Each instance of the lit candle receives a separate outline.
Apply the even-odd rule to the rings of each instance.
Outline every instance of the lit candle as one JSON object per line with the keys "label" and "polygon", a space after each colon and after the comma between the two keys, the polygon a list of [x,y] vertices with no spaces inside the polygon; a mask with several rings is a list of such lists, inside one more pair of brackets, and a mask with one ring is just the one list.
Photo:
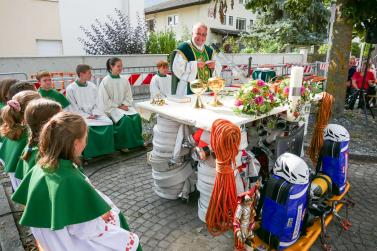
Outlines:
{"label": "lit candle", "polygon": [[294,116],[294,111],[295,113],[296,109],[298,103],[301,98],[301,89],[303,81],[303,78],[304,68],[302,67],[295,66],[291,68],[290,83],[289,91],[289,95],[288,99],[290,103],[290,107],[287,113],[287,119],[290,121],[296,121],[300,118]]}

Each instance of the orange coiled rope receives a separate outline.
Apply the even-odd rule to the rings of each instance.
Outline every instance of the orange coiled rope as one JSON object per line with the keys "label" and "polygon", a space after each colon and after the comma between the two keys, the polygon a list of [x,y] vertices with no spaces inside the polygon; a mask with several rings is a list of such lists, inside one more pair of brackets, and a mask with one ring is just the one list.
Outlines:
{"label": "orange coiled rope", "polygon": [[334,100],[333,96],[325,92],[324,91],[323,96],[316,118],[316,123],[312,137],[309,152],[310,157],[314,165],[317,163],[318,157],[323,144],[323,136],[324,130],[328,124],[331,116],[332,111],[332,107]]}
{"label": "orange coiled rope", "polygon": [[206,216],[206,220],[208,231],[213,235],[218,235],[232,228],[233,217],[237,206],[237,195],[233,167],[236,167],[236,157],[239,151],[239,147],[241,139],[241,133],[240,128],[229,121],[221,119],[217,119],[212,125],[211,136],[211,146],[216,157],[216,168],[217,174],[215,180],[214,188],[211,197]]}

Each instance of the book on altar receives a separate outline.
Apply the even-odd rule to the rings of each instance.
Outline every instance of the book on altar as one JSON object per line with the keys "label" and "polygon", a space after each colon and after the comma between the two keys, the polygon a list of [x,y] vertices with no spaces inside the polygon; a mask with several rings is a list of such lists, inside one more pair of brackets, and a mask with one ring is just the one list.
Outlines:
{"label": "book on altar", "polygon": [[173,102],[182,103],[186,103],[191,102],[191,98],[186,96],[172,95],[171,95],[167,97],[168,100]]}

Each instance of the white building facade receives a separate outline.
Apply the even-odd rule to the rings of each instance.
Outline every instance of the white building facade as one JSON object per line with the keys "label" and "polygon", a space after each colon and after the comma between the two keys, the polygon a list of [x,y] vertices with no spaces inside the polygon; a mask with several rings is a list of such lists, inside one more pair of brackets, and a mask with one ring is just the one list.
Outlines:
{"label": "white building facade", "polygon": [[124,14],[130,18],[131,24],[135,25],[137,22],[137,16],[140,15],[140,20],[144,21],[144,1],[118,0],[0,0],[0,29],[3,35],[0,40],[0,57],[27,56],[73,56],[86,55],[82,45],[77,38],[86,36],[79,26],[90,27],[97,19],[102,22],[107,20],[108,15],[115,17],[115,9],[121,10]]}
{"label": "white building facade", "polygon": [[115,13],[115,9],[121,10],[125,15],[129,17],[130,21],[133,26],[137,25],[138,14],[141,20],[144,20],[144,1],[118,0],[59,0],[59,9],[61,29],[64,55],[86,55],[82,45],[77,38],[81,37],[86,38],[84,33],[80,27],[82,26],[89,28],[91,24],[95,23],[96,19],[102,22],[104,21],[108,21],[107,16],[111,15],[114,17]]}
{"label": "white building facade", "polygon": [[240,33],[249,31],[256,18],[254,14],[249,10],[245,9],[246,0],[235,0],[233,10],[229,5],[222,24],[220,20],[218,11],[219,5],[217,8],[216,18],[214,18],[214,12],[215,6],[214,1],[206,0],[183,0],[181,1],[169,1],[152,6],[145,9],[145,17],[150,31],[163,31],[170,30],[174,31],[178,40],[190,36],[192,27],[196,22],[203,22],[209,27],[209,31],[207,41],[210,42],[220,43],[223,38],[230,35],[235,36],[239,35]]}

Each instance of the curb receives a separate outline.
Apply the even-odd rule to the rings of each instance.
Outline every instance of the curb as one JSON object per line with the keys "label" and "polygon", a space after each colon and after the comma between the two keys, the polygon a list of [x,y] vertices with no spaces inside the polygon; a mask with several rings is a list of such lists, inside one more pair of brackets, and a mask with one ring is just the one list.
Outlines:
{"label": "curb", "polygon": [[3,185],[0,184],[0,215],[2,216],[0,219],[0,250],[25,251],[21,242],[19,232],[13,217],[12,211],[10,207],[9,202],[4,189]]}
{"label": "curb", "polygon": [[[369,153],[353,152],[349,152],[349,159],[352,160],[367,162],[373,162],[373,163],[377,162],[377,154]],[[309,150],[309,144],[307,143],[304,144],[305,151]]]}

